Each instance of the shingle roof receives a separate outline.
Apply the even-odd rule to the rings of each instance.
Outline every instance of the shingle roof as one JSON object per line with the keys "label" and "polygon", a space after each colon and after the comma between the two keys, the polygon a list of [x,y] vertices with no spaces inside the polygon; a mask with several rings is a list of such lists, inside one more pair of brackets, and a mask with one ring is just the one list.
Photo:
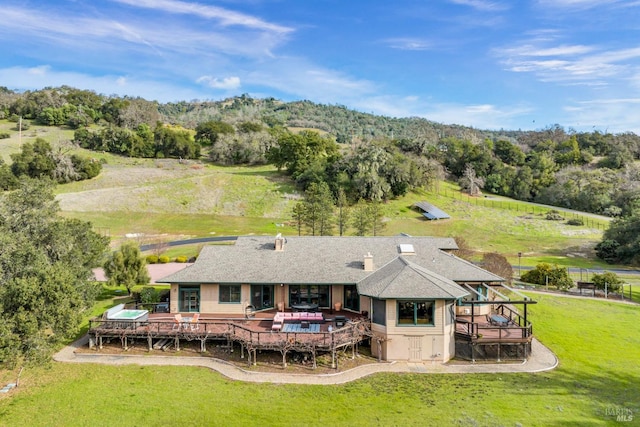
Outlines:
{"label": "shingle roof", "polygon": [[399,236],[387,237],[287,237],[283,251],[276,251],[273,236],[245,236],[238,238],[234,245],[211,245],[203,248],[195,264],[158,281],[162,283],[225,283],[302,284],[356,284],[374,273],[363,269],[364,254],[371,253],[376,269],[399,257],[399,244],[412,244],[416,254],[403,257],[422,269],[454,281],[483,282],[503,281],[503,279],[455,256],[444,251],[458,248],[452,238]]}
{"label": "shingle roof", "polygon": [[380,268],[357,284],[358,294],[383,299],[422,298],[445,299],[457,299],[470,294],[453,281],[419,266],[400,256]]}

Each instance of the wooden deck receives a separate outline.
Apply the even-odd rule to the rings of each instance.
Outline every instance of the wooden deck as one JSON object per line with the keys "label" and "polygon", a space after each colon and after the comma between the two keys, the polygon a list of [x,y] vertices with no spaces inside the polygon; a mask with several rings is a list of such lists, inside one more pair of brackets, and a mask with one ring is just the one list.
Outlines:
{"label": "wooden deck", "polygon": [[532,324],[517,313],[506,306],[502,305],[498,307],[498,314],[507,321],[499,324],[491,321],[489,316],[482,315],[470,316],[457,316],[455,333],[457,339],[469,341],[474,343],[483,344],[520,343],[530,343],[533,337]]}
{"label": "wooden deck", "polygon": [[[178,350],[181,340],[193,341],[199,340],[202,352],[206,351],[206,341],[226,340],[230,345],[235,342],[240,344],[250,355],[258,350],[273,350],[281,352],[284,356],[289,351],[308,352],[314,354],[318,351],[333,352],[342,347],[355,346],[370,335],[370,322],[358,314],[345,311],[324,313],[324,321],[319,323],[319,332],[293,332],[273,331],[272,327],[275,310],[257,312],[250,319],[240,315],[222,317],[210,314],[201,314],[198,323],[176,323],[174,314],[160,313],[150,314],[146,322],[127,322],[97,318],[91,319],[89,332],[91,349],[95,346],[102,347],[103,339],[119,338],[126,349],[130,339],[147,339],[149,352],[153,350],[154,344],[161,340],[170,341]],[[344,327],[338,328],[334,320],[336,316],[344,316],[348,321]]]}

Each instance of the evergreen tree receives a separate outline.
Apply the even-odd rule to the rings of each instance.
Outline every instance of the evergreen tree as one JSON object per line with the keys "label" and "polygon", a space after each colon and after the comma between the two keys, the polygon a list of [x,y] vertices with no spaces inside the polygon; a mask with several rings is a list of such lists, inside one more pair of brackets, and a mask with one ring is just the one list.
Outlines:
{"label": "evergreen tree", "polygon": [[127,242],[121,246],[119,250],[114,252],[104,264],[104,272],[108,279],[108,284],[112,286],[118,286],[122,285],[126,287],[127,291],[131,294],[132,288],[136,285],[141,285],[149,283],[150,279],[146,266],[146,261],[141,255],[138,246],[132,242]]}

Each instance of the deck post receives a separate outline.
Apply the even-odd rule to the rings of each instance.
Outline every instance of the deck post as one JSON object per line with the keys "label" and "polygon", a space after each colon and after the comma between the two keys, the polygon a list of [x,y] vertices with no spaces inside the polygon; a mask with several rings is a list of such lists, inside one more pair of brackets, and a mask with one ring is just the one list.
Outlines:
{"label": "deck post", "polygon": [[147,338],[148,344],[148,351],[152,351],[153,347],[152,335],[151,337],[150,333]]}

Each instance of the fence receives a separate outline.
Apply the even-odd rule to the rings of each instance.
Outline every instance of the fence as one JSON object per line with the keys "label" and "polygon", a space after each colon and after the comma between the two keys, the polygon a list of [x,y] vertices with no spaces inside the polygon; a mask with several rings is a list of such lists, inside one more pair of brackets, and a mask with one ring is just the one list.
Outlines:
{"label": "fence", "polygon": [[504,200],[500,200],[484,197],[471,196],[460,191],[454,191],[445,189],[436,191],[438,195],[451,198],[455,200],[466,201],[471,204],[488,208],[493,208],[513,211],[536,215],[541,215],[545,214],[551,210],[555,210],[561,215],[564,220],[575,219],[580,219],[585,226],[602,230],[607,230],[609,222],[603,219],[598,219],[594,217],[576,212],[565,211],[560,208],[551,206],[539,205],[518,201]]}

